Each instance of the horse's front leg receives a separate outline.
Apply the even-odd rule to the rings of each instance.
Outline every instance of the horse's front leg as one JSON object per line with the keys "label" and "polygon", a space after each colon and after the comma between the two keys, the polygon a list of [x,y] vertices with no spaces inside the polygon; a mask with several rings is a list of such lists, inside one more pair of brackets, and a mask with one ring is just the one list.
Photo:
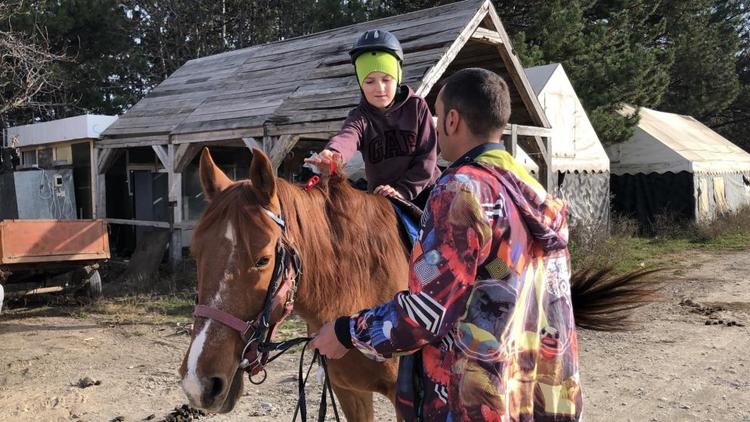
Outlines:
{"label": "horse's front leg", "polygon": [[331,377],[331,381],[348,421],[373,421],[373,391],[383,395],[393,402],[395,398],[397,367],[398,361],[394,359],[383,362],[378,362],[368,359],[355,349],[346,354],[342,359],[329,361],[329,373]]}
{"label": "horse's front leg", "polygon": [[347,421],[352,422],[359,421],[370,422],[374,422],[373,397],[373,393],[369,392],[357,391],[345,389],[339,386],[333,385],[334,391],[338,400],[338,403],[345,416]]}

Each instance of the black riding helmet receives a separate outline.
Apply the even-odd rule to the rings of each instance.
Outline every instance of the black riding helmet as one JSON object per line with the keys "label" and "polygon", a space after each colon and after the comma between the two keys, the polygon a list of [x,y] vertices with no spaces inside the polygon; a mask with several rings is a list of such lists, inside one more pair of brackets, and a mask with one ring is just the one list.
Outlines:
{"label": "black riding helmet", "polygon": [[389,52],[398,58],[399,62],[403,62],[403,50],[397,38],[391,32],[384,30],[377,29],[373,30],[369,30],[360,35],[349,52],[352,62],[355,63],[357,57],[363,53],[371,51],[385,51]]}

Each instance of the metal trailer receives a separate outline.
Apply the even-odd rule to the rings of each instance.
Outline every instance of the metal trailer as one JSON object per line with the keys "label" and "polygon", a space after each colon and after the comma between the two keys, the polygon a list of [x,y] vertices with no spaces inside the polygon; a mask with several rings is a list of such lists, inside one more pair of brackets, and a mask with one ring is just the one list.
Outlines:
{"label": "metal trailer", "polygon": [[[73,291],[83,293],[92,298],[100,297],[102,290],[99,264],[110,258],[109,242],[106,222],[102,220],[5,220],[0,222],[0,310],[2,305],[3,289],[6,297],[15,297],[33,294],[66,291]],[[68,273],[69,277],[57,277]]]}

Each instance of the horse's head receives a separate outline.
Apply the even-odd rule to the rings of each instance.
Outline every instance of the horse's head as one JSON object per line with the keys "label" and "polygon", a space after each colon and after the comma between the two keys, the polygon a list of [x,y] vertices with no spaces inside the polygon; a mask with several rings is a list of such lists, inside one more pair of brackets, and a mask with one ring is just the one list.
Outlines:
{"label": "horse's head", "polygon": [[[271,163],[261,151],[254,150],[249,180],[233,182],[214,163],[207,148],[203,150],[200,163],[200,179],[208,206],[198,222],[192,241],[192,251],[197,267],[197,303],[223,312],[245,321],[253,320],[262,310],[266,294],[274,272],[276,246],[283,233],[268,214],[279,215],[280,209]],[[239,332],[216,320],[196,316],[191,344],[180,367],[181,385],[192,406],[215,412],[228,412],[233,408],[242,392],[244,371],[238,367],[245,343]]]}

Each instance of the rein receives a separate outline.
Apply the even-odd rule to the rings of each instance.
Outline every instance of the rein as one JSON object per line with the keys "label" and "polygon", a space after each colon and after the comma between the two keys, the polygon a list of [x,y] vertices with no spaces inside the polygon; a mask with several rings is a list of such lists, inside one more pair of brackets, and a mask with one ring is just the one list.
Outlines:
{"label": "rein", "polygon": [[[193,313],[194,317],[201,317],[216,321],[238,332],[245,344],[240,357],[240,368],[248,373],[248,380],[255,385],[261,385],[267,378],[266,365],[279,357],[293,347],[303,344],[300,360],[298,379],[298,399],[293,421],[296,421],[298,412],[303,422],[307,420],[305,386],[314,364],[317,360],[325,372],[324,385],[318,415],[319,422],[324,422],[327,410],[327,394],[330,394],[336,422],[340,420],[328,372],[326,358],[316,350],[303,380],[304,354],[312,337],[300,337],[280,342],[271,342],[276,328],[291,314],[301,274],[301,263],[298,252],[290,245],[284,241],[286,237],[286,224],[282,217],[263,207],[264,213],[274,221],[282,230],[282,237],[276,245],[274,268],[262,310],[256,318],[250,321],[245,321],[217,308],[204,305],[196,305]],[[271,322],[271,315],[279,306],[283,306],[282,316],[276,322]],[[262,372],[262,377],[256,381],[252,377]],[[291,258],[291,272],[288,268],[287,261]],[[270,353],[275,351],[279,352],[269,358]]]}

